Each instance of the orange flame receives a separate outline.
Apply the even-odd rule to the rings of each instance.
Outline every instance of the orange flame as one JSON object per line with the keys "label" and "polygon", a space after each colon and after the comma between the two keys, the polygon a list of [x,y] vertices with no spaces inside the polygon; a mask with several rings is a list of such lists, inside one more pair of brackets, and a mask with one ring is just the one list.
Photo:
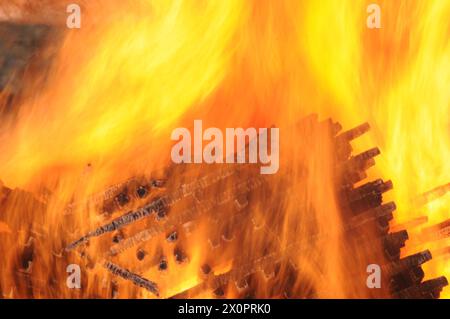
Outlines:
{"label": "orange flame", "polygon": [[[82,29],[66,32],[44,88],[37,97],[25,89],[25,99],[16,118],[3,123],[0,129],[0,177],[5,185],[39,193],[44,189],[52,190],[46,210],[39,209],[30,202],[12,204],[5,213],[8,228],[0,223],[0,236],[8,236],[2,229],[20,229],[18,238],[7,237],[0,247],[7,252],[1,263],[0,281],[7,286],[16,286],[6,270],[14,268],[19,257],[13,248],[27,244],[28,233],[23,221],[46,225],[54,240],[48,246],[36,247],[44,262],[33,269],[44,281],[51,276],[66,278],[65,269],[55,270],[48,252],[61,250],[60,240],[68,235],[60,232],[65,206],[71,202],[83,202],[90,195],[131,177],[151,172],[165,165],[170,155],[170,133],[172,129],[188,125],[194,118],[202,118],[209,127],[267,127],[274,124],[280,127],[282,148],[280,167],[296,176],[301,174],[291,163],[305,163],[313,172],[306,181],[291,180],[290,191],[303,187],[313,190],[301,196],[288,193],[282,245],[295,235],[289,228],[297,224],[299,234],[306,234],[303,217],[296,217],[295,208],[301,198],[313,207],[320,230],[340,239],[340,220],[331,185],[322,188],[320,181],[329,180],[332,154],[320,134],[309,141],[296,141],[297,132],[291,129],[300,118],[312,112],[341,121],[346,128],[368,120],[373,128],[370,138],[360,141],[355,149],[364,150],[375,145],[381,148],[382,155],[372,173],[394,180],[393,198],[398,206],[395,218],[399,223],[427,214],[431,225],[449,218],[450,199],[448,195],[420,208],[413,201],[422,193],[450,181],[450,141],[449,137],[450,73],[450,3],[443,1],[378,1],[382,9],[382,29],[366,28],[366,8],[371,1],[291,1],[263,3],[259,1],[211,1],[92,0],[83,2]],[[311,246],[307,256],[324,263],[319,272],[301,256],[305,272],[315,283],[321,297],[367,297],[366,293],[346,284],[347,269],[341,269],[346,253],[341,240]],[[167,297],[197,284],[208,224],[202,223],[191,238],[190,263],[185,267],[168,264],[176,269],[177,277],[166,276]],[[75,209],[74,229],[89,230],[102,223],[95,206]],[[426,276],[450,275],[449,259],[435,259],[425,266]],[[8,6],[18,6],[23,21],[46,21],[37,13],[21,6],[21,1],[8,2]],[[101,283],[90,281],[84,295],[102,295]],[[43,9],[65,8],[66,0],[47,2]],[[131,297],[152,297],[147,293],[130,288],[128,292]],[[24,296],[23,286],[11,291],[11,297]],[[434,243],[432,249],[439,249],[449,245],[448,240]],[[91,250],[104,251],[102,244],[92,243]],[[91,271],[101,279],[102,270],[96,267]],[[406,246],[406,252],[415,252],[419,247]],[[133,255],[128,252],[119,258],[126,261]],[[324,259],[312,256],[319,249]],[[144,274],[150,278],[159,274],[150,271]],[[258,214],[264,214],[264,207],[257,207]],[[446,289],[442,296],[448,298],[450,290]],[[315,163],[316,158],[325,158],[322,163]],[[41,296],[52,295],[50,289]]]}

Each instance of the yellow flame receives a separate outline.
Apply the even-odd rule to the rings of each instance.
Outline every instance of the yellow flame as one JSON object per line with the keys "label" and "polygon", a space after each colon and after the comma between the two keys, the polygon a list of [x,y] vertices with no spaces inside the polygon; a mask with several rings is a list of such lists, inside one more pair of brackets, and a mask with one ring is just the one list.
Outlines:
{"label": "yellow flame", "polygon": [[[449,120],[450,92],[450,26],[448,18],[450,11],[450,3],[443,1],[377,1],[381,6],[382,28],[370,30],[365,25],[367,1],[350,2],[327,1],[323,2],[311,2],[306,21],[304,43],[310,63],[321,89],[321,93],[330,98],[334,103],[331,108],[325,108],[325,114],[329,111],[337,113],[337,118],[342,118],[351,123],[366,117],[373,127],[373,139],[363,146],[376,145],[382,149],[382,155],[377,161],[376,170],[394,181],[394,199],[398,207],[395,217],[399,220],[408,220],[426,213],[429,217],[429,225],[450,218],[450,199],[448,195],[425,207],[413,206],[414,199],[424,192],[450,181],[450,125]],[[427,277],[443,275],[450,276],[449,262],[435,260],[425,267]],[[449,297],[450,290],[446,288],[443,297]]]}
{"label": "yellow flame", "polygon": [[[20,119],[20,127],[14,132],[14,136],[8,136],[2,146],[2,178],[9,185],[23,185],[40,170],[53,165],[85,163],[99,157],[118,156],[126,152],[135,140],[147,141],[154,138],[163,132],[167,135],[167,128],[191,106],[200,101],[214,89],[225,74],[232,52],[228,47],[239,19],[239,10],[234,10],[239,4],[235,1],[199,4],[194,2],[174,1],[109,1],[105,8],[89,7],[83,16],[83,28],[71,33],[66,39],[55,63],[58,67],[54,71],[50,89],[37,100],[25,106]],[[157,145],[149,145],[152,149]]]}

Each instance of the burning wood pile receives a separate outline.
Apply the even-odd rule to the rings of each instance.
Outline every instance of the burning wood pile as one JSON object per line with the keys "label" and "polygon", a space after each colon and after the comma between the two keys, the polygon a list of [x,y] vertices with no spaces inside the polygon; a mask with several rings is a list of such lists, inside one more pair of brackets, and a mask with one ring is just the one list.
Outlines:
{"label": "burning wood pile", "polygon": [[[137,50],[116,50],[127,57],[126,64],[117,65],[99,49],[100,54],[91,60],[87,45],[83,69],[58,51],[70,52],[77,36],[66,42],[56,27],[1,22],[0,27],[0,121],[7,123],[0,127],[1,161],[0,177],[7,180],[0,184],[0,297],[9,298],[407,298],[439,298],[448,285],[444,265],[449,259],[450,220],[428,214],[424,208],[450,192],[449,183],[415,197],[410,219],[404,206],[400,217],[396,212],[405,201],[403,196],[392,196],[398,182],[382,179],[374,159],[391,154],[371,143],[355,146],[370,133],[372,119],[369,112],[361,114],[369,121],[346,131],[340,123],[290,105],[291,109],[268,111],[260,104],[304,102],[283,95],[277,81],[284,77],[268,80],[275,93],[262,90],[264,98],[252,100],[262,80],[252,74],[253,62],[236,67],[238,73],[207,78],[203,82],[224,80],[223,90],[201,86],[197,97],[183,96],[184,87],[165,87],[166,76],[175,74],[189,84],[190,67],[192,59],[178,67],[184,72],[174,73],[162,57],[148,68],[164,80],[144,81],[139,67],[128,74],[125,70],[135,62],[128,56],[144,46],[139,36],[126,43]],[[227,126],[224,118],[228,111],[209,112],[207,106],[226,104],[238,94],[250,108],[242,111],[246,120],[266,123],[273,118],[282,135],[279,173],[263,176],[255,163],[228,164],[176,164],[167,159],[170,144],[164,140],[171,125],[188,122],[199,113],[218,126]],[[199,104],[204,112],[168,110],[166,98],[159,99],[150,113],[144,108],[132,108],[117,94],[124,85],[133,103],[154,102],[149,96],[160,90],[175,91],[173,103],[183,100]],[[112,66],[126,73],[123,78],[103,79],[102,74]],[[142,82],[149,93],[143,98],[135,95]],[[150,131],[141,126],[149,119],[155,120]],[[251,59],[237,49],[237,56],[247,63]],[[250,82],[245,90],[234,83],[244,80]],[[425,267],[437,261],[441,263],[430,271]],[[301,91],[305,96],[311,89],[308,83]],[[112,32],[105,40],[106,45],[116,35]],[[99,41],[93,37],[89,42],[93,47]],[[72,66],[65,72],[61,62]],[[59,77],[69,84],[59,86]],[[250,138],[245,141],[248,157]],[[63,101],[71,106],[58,108]],[[91,86],[99,83],[99,87],[91,92]],[[311,98],[311,102],[324,103],[319,99]],[[97,105],[94,111],[84,105]],[[82,102],[73,102],[66,94]],[[325,114],[338,118],[333,111]],[[49,110],[38,109],[49,104]],[[417,218],[417,211],[425,212]]]}
{"label": "burning wood pile", "polygon": [[[259,175],[257,169],[249,163],[238,167],[203,167],[199,170],[191,166],[176,167],[170,166],[154,175],[136,177],[109,188],[103,193],[95,195],[87,200],[95,205],[99,216],[105,221],[77,239],[73,237],[79,230],[70,230],[77,206],[85,207],[88,203],[70,203],[63,212],[65,234],[71,234],[60,239],[66,246],[60,251],[51,253],[52,262],[58,264],[67,262],[75,257],[86,272],[99,266],[111,274],[109,283],[104,283],[108,295],[99,296],[121,297],[120,286],[129,283],[146,290],[156,297],[189,298],[202,296],[251,298],[256,297],[261,286],[265,286],[263,298],[315,298],[321,295],[308,276],[308,271],[296,260],[318,242],[336,240],[332,234],[310,231],[306,237],[296,236],[283,243],[283,225],[285,205],[282,194],[289,190],[289,177],[284,181],[277,181],[273,178]],[[407,229],[389,230],[396,206],[394,202],[383,203],[383,194],[393,188],[392,182],[380,180],[366,181],[366,170],[375,164],[374,158],[381,152],[376,148],[353,156],[350,142],[370,130],[367,123],[340,134],[341,125],[330,120],[319,122],[316,115],[311,115],[297,124],[300,132],[326,131],[332,141],[335,157],[335,191],[342,216],[341,239],[352,253],[344,263],[352,280],[362,287],[366,285],[367,269],[355,265],[380,264],[382,277],[381,289],[367,290],[375,292],[375,297],[412,298],[439,298],[440,290],[449,283],[445,277],[424,280],[424,273],[421,266],[432,258],[431,252],[427,250],[400,258],[400,251],[408,239]],[[173,294],[166,286],[164,292],[160,291],[159,280],[164,280],[170,264],[188,268],[190,262],[189,245],[202,221],[207,223],[208,229],[201,239],[208,243],[200,253],[206,261],[197,269],[196,282],[185,286]],[[17,253],[22,269],[16,271],[15,285],[27,287],[31,298],[49,283],[33,280],[33,263],[40,263],[33,249],[51,237],[44,225],[29,225],[28,241]],[[12,190],[2,186],[2,212],[18,201],[40,210],[45,211],[45,202],[19,190]],[[303,215],[312,209],[299,202],[298,214]],[[103,251],[89,249],[95,241],[102,241]],[[448,223],[432,226],[448,233]],[[236,245],[240,247],[229,256],[227,247]],[[230,258],[228,267],[223,268],[223,254]],[[257,214],[259,205],[270,213],[266,215]],[[49,277],[51,285],[57,294],[57,283]],[[185,183],[177,184],[180,174],[185,176]],[[438,234],[427,227],[422,234]],[[266,198],[277,196],[277,206]],[[146,278],[143,274],[153,272],[155,277]],[[261,249],[255,253],[255,239]],[[285,185],[285,189],[274,187],[274,185]]]}
{"label": "burning wood pile", "polygon": [[[206,219],[211,225],[211,236],[207,238],[211,251],[204,253],[213,255],[210,263],[204,264],[198,270],[201,280],[196,285],[169,297],[174,298],[197,297],[211,290],[214,296],[222,298],[227,290],[234,289],[236,298],[257,297],[256,290],[261,280],[267,285],[270,292],[266,297],[306,298],[316,296],[316,291],[301,274],[302,266],[293,261],[295,255],[302,252],[302,239],[290,242],[281,249],[275,243],[282,242],[276,228],[279,221],[255,216],[251,208],[264,202],[265,194],[277,193],[271,187],[271,181],[261,177],[249,166],[236,169],[223,170],[219,168],[211,173],[179,186],[166,187],[175,171],[171,168],[166,171],[163,179],[147,178],[133,179],[115,187],[119,190],[104,197],[110,197],[103,202],[103,213],[109,215],[122,210],[132,201],[152,197],[151,193],[162,188],[166,190],[138,208],[111,220],[68,245],[66,250],[71,251],[106,233],[113,233],[112,245],[104,256],[112,258],[129,249],[136,251],[136,259],[142,262],[145,258],[151,260],[144,267],[140,266],[135,273],[124,269],[108,260],[101,261],[104,267],[113,274],[128,280],[159,297],[158,283],[143,278],[140,274],[146,271],[145,267],[156,267],[161,273],[167,270],[167,258],[173,259],[178,263],[190,262],[182,247],[189,242],[189,233],[199,219]],[[380,154],[379,148],[374,148],[352,157],[350,142],[370,130],[367,123],[340,134],[341,125],[332,121],[318,122],[316,115],[303,119],[298,126],[328,131],[333,136],[336,159],[336,191],[344,218],[343,231],[348,242],[355,251],[361,251],[366,254],[365,259],[382,265],[383,286],[388,287],[383,293],[395,298],[439,298],[439,293],[448,282],[445,276],[424,281],[424,274],[421,265],[433,258],[428,250],[400,258],[400,251],[408,239],[407,229],[390,232],[389,225],[396,207],[394,202],[383,203],[383,194],[393,187],[392,182],[379,180],[367,182],[357,187],[353,186],[366,178],[366,170],[375,164],[374,157]],[[233,256],[232,268],[222,273],[216,273],[215,256],[230,241],[237,241],[242,246],[237,256]],[[161,235],[166,238],[166,245],[173,247],[172,256],[146,256],[145,245]],[[150,218],[146,228],[126,237],[121,231],[145,218]],[[259,236],[264,237],[262,245],[264,249],[256,255],[252,252],[251,239]],[[312,233],[306,241],[334,240],[326,234]],[[186,210],[174,211],[177,202],[195,199]],[[225,182],[235,176],[240,177],[230,189],[220,192]],[[352,266],[354,261],[349,260],[347,267],[365,283],[365,276]],[[267,210],[275,211],[274,216],[283,216],[282,199],[279,207],[266,206]],[[81,254],[91,262],[94,258]],[[295,287],[296,280],[300,280],[300,287]]]}

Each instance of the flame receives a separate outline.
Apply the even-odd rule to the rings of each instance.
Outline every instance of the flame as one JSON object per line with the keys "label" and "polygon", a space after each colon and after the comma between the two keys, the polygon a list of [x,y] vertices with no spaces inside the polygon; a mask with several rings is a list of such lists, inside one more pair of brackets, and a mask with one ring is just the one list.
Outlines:
{"label": "flame", "polygon": [[[362,0],[359,5],[328,0],[326,7],[318,3],[310,6],[310,20],[306,20],[308,33],[304,39],[306,50],[319,85],[324,86],[323,92],[338,106],[328,111],[335,112],[337,118],[345,118],[351,123],[361,116],[369,118],[373,129],[372,140],[364,145],[379,145],[383,155],[378,161],[376,168],[384,176],[389,176],[394,182],[394,198],[398,207],[395,218],[400,221],[409,220],[424,214],[429,216],[429,224],[434,224],[449,218],[450,197],[446,196],[423,207],[414,206],[415,199],[421,194],[437,186],[448,183],[450,147],[449,130],[449,108],[450,94],[446,88],[450,82],[449,71],[450,63],[448,58],[450,51],[448,15],[450,11],[450,5],[444,2],[406,1],[379,1],[382,11],[382,29],[366,29],[364,21],[366,16],[362,9],[370,3]],[[427,275],[449,274],[449,263],[441,261],[432,261],[425,269]],[[450,297],[448,287],[442,297]]]}
{"label": "flame", "polygon": [[[17,238],[10,236],[0,243],[5,255],[1,263],[0,282],[6,287],[14,287],[11,297],[27,296],[26,287],[18,287],[8,271],[17,268],[19,248],[27,245],[30,231],[23,222],[45,226],[52,240],[34,244],[40,263],[34,263],[35,285],[57,277],[57,286],[63,286],[67,275],[65,269],[57,268],[50,253],[55,254],[76,235],[93,229],[104,221],[93,204],[74,209],[74,234],[66,234],[62,213],[69,202],[84,202],[92,194],[134,176],[149,173],[167,164],[170,154],[170,132],[177,127],[189,126],[193,119],[202,118],[209,127],[267,127],[274,124],[280,127],[282,148],[280,168],[292,176],[286,189],[285,215],[279,246],[286,248],[293,238],[307,236],[312,227],[339,240],[314,243],[302,242],[307,253],[295,257],[315,286],[319,297],[368,297],[367,293],[348,283],[349,269],[345,269],[343,261],[349,254],[339,227],[342,223],[331,185],[319,184],[331,178],[332,150],[321,133],[311,131],[308,141],[297,140],[299,132],[292,128],[299,119],[312,112],[339,120],[346,128],[368,120],[372,127],[372,134],[354,146],[357,152],[377,145],[383,153],[371,175],[393,179],[395,190],[392,195],[398,207],[395,217],[398,223],[426,214],[431,225],[449,218],[450,199],[448,195],[421,207],[413,203],[416,197],[432,188],[449,182],[450,148],[449,130],[450,34],[450,3],[443,1],[377,1],[382,9],[382,29],[367,29],[366,24],[368,1],[291,1],[263,3],[259,1],[211,1],[91,0],[82,2],[83,17],[81,30],[66,31],[45,86],[38,95],[29,87],[16,117],[3,121],[0,131],[0,177],[6,186],[41,194],[44,188],[51,192],[44,209],[31,200],[7,206],[4,230],[19,229]],[[177,276],[161,275],[155,270],[143,271],[144,277],[161,279],[165,298],[199,284],[198,270],[205,261],[207,222],[203,220],[189,240],[189,263],[180,265],[168,260],[169,267]],[[104,287],[97,280],[87,282],[81,293],[59,289],[33,292],[33,296],[104,296]],[[433,259],[425,268],[427,276],[450,275],[449,259]],[[47,20],[17,1],[7,3],[20,10],[22,21]],[[234,244],[222,253],[223,271],[230,268],[226,260],[239,248]],[[120,296],[153,297],[149,293],[130,287]],[[314,213],[310,222],[296,210],[301,201]],[[44,5],[44,10],[64,7],[66,1],[53,0]],[[89,278],[104,278],[104,269],[95,265]],[[148,248],[148,254],[160,254],[158,247],[164,240],[160,238]],[[88,249],[95,252],[105,251],[105,244],[93,242]],[[261,237],[249,240],[256,250],[262,248]],[[135,255],[128,250],[118,259],[125,263]],[[304,181],[299,165],[305,165],[311,172]],[[262,207],[255,207],[257,216],[271,215]],[[449,242],[434,242],[433,250],[445,247]],[[406,246],[405,252],[414,252],[419,246]],[[441,296],[449,298],[450,292],[447,288]],[[33,75],[36,82],[44,82],[38,75]],[[196,168],[193,176],[205,173]]]}

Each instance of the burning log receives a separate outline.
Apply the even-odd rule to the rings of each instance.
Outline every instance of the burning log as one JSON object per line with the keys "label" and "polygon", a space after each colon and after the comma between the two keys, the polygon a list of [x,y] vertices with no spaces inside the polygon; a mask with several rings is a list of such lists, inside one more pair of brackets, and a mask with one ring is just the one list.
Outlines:
{"label": "burning log", "polygon": [[394,202],[388,202],[390,203],[383,204],[371,210],[362,213],[351,218],[351,219],[346,228],[349,230],[353,229],[372,221],[380,221],[384,223],[387,222],[393,218],[392,212],[397,208]]}
{"label": "burning log", "polygon": [[380,151],[378,148],[374,148],[360,154],[350,158],[350,159],[343,163],[338,167],[338,174],[340,178],[342,184],[348,186],[358,182],[362,180],[366,177],[365,170],[375,165],[374,157],[380,155]]}
{"label": "burning log", "polygon": [[383,244],[386,256],[387,256],[389,260],[395,260],[399,258],[400,254],[400,249],[405,246],[405,243],[409,238],[408,234],[406,230],[402,230],[394,233],[391,233],[385,236],[383,240]]}
{"label": "burning log", "polygon": [[[160,189],[164,187],[165,182],[163,179],[159,179],[142,177],[133,177],[121,183],[109,187],[103,192],[90,196],[86,201],[82,202],[71,203],[65,208],[64,213],[66,215],[72,214],[76,208],[81,207],[88,203],[101,204],[103,211],[110,215],[121,208],[117,203],[116,198],[122,193],[130,199],[145,199],[154,188]],[[159,171],[153,174],[164,174]]]}
{"label": "burning log", "polygon": [[121,243],[111,248],[109,254],[112,256],[117,254],[140,243],[147,241],[159,234],[164,233],[178,225],[183,225],[191,222],[203,214],[214,209],[231,202],[248,192],[261,186],[262,180],[261,176],[256,178],[241,182],[235,187],[236,191],[236,195],[230,197],[228,192],[221,193],[223,195],[214,201],[209,201],[199,204],[195,204],[195,206],[187,209],[172,217],[163,224],[153,225],[147,229],[144,230],[131,237],[126,239]]}
{"label": "burning log", "polygon": [[395,298],[408,299],[433,299],[438,298],[441,291],[444,287],[448,285],[448,280],[444,277],[441,277],[433,279],[424,282],[402,290],[398,292],[394,293]]}
{"label": "burning log", "polygon": [[[266,263],[269,258],[273,258],[273,256],[267,256],[262,258],[255,260],[251,263],[249,263],[233,269],[223,274],[217,275],[212,275],[208,276],[206,280],[199,284],[175,295],[170,297],[173,299],[185,298],[188,296],[195,296],[208,290],[212,291],[217,297],[224,294],[219,292],[230,282],[240,282],[244,278],[258,271],[263,264]],[[208,265],[207,269],[208,274],[212,273]]]}
{"label": "burning log", "polygon": [[67,250],[71,250],[75,248],[81,244],[87,242],[91,238],[100,236],[106,233],[115,231],[120,229],[130,224],[146,217],[154,213],[159,213],[163,210],[168,206],[173,205],[180,197],[172,198],[170,201],[167,196],[153,201],[139,210],[130,212],[115,219],[109,223],[99,227],[93,231],[82,237],[69,245],[68,244]]}
{"label": "burning log", "polygon": [[369,209],[374,208],[381,205],[382,201],[382,194],[387,191],[393,188],[393,186],[391,181],[384,182],[380,179],[373,182],[369,182],[357,188],[350,190],[346,195],[346,200],[350,209],[356,214],[360,213]]}
{"label": "burning log", "polygon": [[344,160],[348,159],[351,154],[352,150],[350,143],[353,140],[362,135],[370,130],[370,126],[367,122],[352,129],[342,133],[336,137],[335,141],[336,147],[336,158],[339,160]]}
{"label": "burning log", "polygon": [[392,276],[389,285],[391,291],[394,295],[409,287],[413,287],[419,285],[423,280],[425,275],[423,269],[420,267],[413,267],[415,268],[408,269]]}
{"label": "burning log", "polygon": [[405,257],[397,261],[390,263],[383,269],[388,272],[390,276],[392,276],[401,272],[416,268],[420,266],[433,258],[429,249],[421,252]]}
{"label": "burning log", "polygon": [[134,284],[145,289],[149,291],[159,297],[159,292],[157,284],[134,273],[130,272],[130,271],[112,263],[112,262],[107,261],[104,263],[104,267],[113,274],[122,278],[130,281]]}
{"label": "burning log", "polygon": [[347,196],[347,200],[350,202],[355,202],[369,196],[374,193],[379,194],[381,194],[391,189],[392,189],[392,182],[390,181],[384,182],[380,179],[377,180],[372,182],[369,182],[352,190],[350,190]]}
{"label": "burning log", "polygon": [[337,143],[347,143],[361,136],[365,133],[366,133],[370,130],[370,126],[369,123],[364,123],[360,125],[343,133],[340,134],[336,139]]}
{"label": "burning log", "polygon": [[211,174],[210,176],[206,176],[190,185],[186,185],[178,190],[152,201],[138,210],[129,212],[115,219],[109,223],[99,227],[93,231],[90,232],[86,235],[68,245],[67,250],[71,250],[83,243],[85,243],[91,238],[100,236],[106,233],[114,231],[140,220],[150,215],[155,212],[158,216],[159,219],[163,218],[167,209],[188,196],[192,195],[197,190],[205,188],[230,176],[233,173],[226,171],[219,174]]}

